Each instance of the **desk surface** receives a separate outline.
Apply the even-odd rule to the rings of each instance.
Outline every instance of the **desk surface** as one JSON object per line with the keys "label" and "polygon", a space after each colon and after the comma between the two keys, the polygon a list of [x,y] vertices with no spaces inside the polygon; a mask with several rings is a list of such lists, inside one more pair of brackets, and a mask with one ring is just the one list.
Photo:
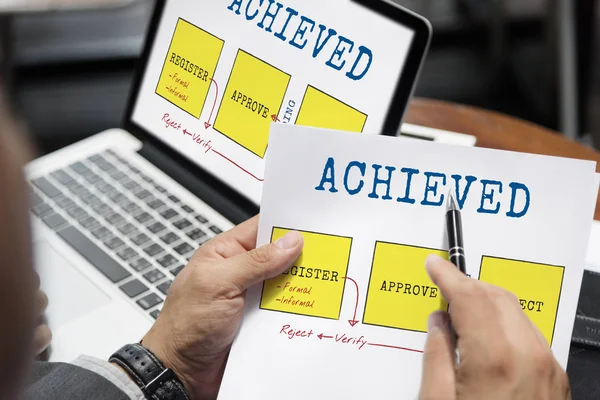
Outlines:
{"label": "desk surface", "polygon": [[[406,116],[406,122],[419,125],[474,135],[478,140],[477,146],[482,147],[547,155],[590,160],[598,162],[596,171],[600,173],[600,152],[569,140],[557,133],[534,124],[489,111],[467,106],[439,101],[424,99],[414,99],[411,103]],[[599,195],[594,219],[600,220],[600,197]]]}

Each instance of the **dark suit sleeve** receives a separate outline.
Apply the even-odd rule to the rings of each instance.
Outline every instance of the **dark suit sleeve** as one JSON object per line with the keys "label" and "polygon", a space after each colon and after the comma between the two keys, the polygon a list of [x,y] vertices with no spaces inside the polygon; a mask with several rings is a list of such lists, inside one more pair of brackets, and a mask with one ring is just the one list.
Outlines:
{"label": "dark suit sleeve", "polygon": [[109,380],[98,374],[82,367],[70,364],[58,363],[36,363],[34,373],[33,381],[27,389],[25,397],[26,400],[59,400],[63,399],[74,400],[132,400],[131,396],[127,394],[120,388]]}

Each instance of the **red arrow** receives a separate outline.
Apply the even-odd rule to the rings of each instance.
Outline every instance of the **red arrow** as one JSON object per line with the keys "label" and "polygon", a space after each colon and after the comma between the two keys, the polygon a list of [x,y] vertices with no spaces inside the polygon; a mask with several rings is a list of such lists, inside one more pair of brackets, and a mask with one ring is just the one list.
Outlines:
{"label": "red arrow", "polygon": [[356,296],[356,300],[354,312],[352,320],[348,320],[349,324],[353,327],[359,322],[356,318],[357,311],[359,298],[359,289],[356,281],[353,279],[349,277],[345,277],[344,279],[349,280],[354,283],[356,290],[357,295]]}
{"label": "red arrow", "polygon": [[219,88],[217,83],[214,79],[210,78],[212,83],[214,83],[216,88],[216,93],[213,106],[209,117],[208,119],[209,120],[204,123],[205,129],[207,129],[211,127],[212,125],[210,122],[211,118],[212,119],[216,106],[219,93]]}
{"label": "red arrow", "polygon": [[316,336],[321,340],[324,338],[329,339],[333,338],[333,336],[327,336],[322,333]]}
{"label": "red arrow", "polygon": [[273,122],[281,122],[276,114],[272,114],[274,115],[271,115],[271,120],[272,118]]}

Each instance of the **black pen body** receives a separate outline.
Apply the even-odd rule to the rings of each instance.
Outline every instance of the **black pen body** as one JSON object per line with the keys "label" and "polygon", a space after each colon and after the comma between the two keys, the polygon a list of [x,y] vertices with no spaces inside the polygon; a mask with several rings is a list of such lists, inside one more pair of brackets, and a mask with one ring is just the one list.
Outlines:
{"label": "black pen body", "polygon": [[466,263],[463,240],[462,233],[462,227],[460,211],[456,210],[450,210],[446,212],[446,217],[449,245],[449,259],[462,273],[466,274]]}

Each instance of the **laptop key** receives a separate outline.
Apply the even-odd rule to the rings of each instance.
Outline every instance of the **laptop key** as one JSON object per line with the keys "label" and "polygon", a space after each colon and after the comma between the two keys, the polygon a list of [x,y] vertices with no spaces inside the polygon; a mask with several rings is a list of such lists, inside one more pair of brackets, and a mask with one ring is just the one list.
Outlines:
{"label": "laptop key", "polygon": [[82,209],[83,208],[76,206],[78,207],[73,207],[67,210],[67,214],[72,217],[75,218],[76,218],[86,212]]}
{"label": "laptop key", "polygon": [[91,170],[81,162],[76,162],[70,166],[71,168],[72,169],[79,174],[84,174]]}
{"label": "laptop key", "polygon": [[171,201],[175,203],[179,203],[180,202],[179,198],[175,197],[177,196],[171,195],[167,197],[171,200]]}
{"label": "laptop key", "polygon": [[32,182],[35,186],[39,188],[45,195],[51,198],[55,197],[61,194],[61,191],[59,190],[51,183],[45,178],[40,178],[33,181]]}
{"label": "laptop key", "polygon": [[100,239],[102,239],[110,235],[112,238],[112,235],[110,231],[106,228],[101,226],[93,231],[92,230],[92,235],[97,238]]}
{"label": "laptop key", "polygon": [[175,268],[170,271],[174,276],[176,276],[182,271],[185,266],[186,265],[181,265]]}
{"label": "laptop key", "polygon": [[117,237],[111,237],[106,240],[105,239],[104,243],[109,249],[114,250],[126,244],[125,243],[122,239],[121,239]]}
{"label": "laptop key", "polygon": [[89,230],[90,230],[94,227],[100,223],[95,219],[96,218],[90,216],[87,219],[80,221],[80,224],[85,228]]}
{"label": "laptop key", "polygon": [[163,301],[159,296],[153,293],[150,294],[137,301],[137,304],[143,308],[145,310],[147,310],[159,304]]}
{"label": "laptop key", "polygon": [[42,218],[52,213],[53,213],[53,211],[52,207],[45,203],[44,203],[32,208],[32,212],[39,217]]}
{"label": "laptop key", "polygon": [[123,261],[127,261],[133,259],[133,258],[138,256],[137,252],[131,248],[129,247],[125,247],[124,249],[120,250],[117,254]]}
{"label": "laptop key", "polygon": [[86,212],[84,210],[84,212],[77,216],[76,219],[77,221],[81,223],[83,221],[89,218],[91,216]]}
{"label": "laptop key", "polygon": [[188,213],[192,213],[195,211],[192,208],[186,205],[181,205],[182,209]]}
{"label": "laptop key", "polygon": [[58,170],[52,173],[51,172],[51,176],[59,182],[64,185],[68,185],[70,183],[74,180],[68,173],[63,170]]}
{"label": "laptop key", "polygon": [[143,224],[143,223],[147,222],[152,219],[152,216],[146,212],[144,212],[140,214],[135,216],[135,220],[138,222]]}
{"label": "laptop key", "polygon": [[151,266],[151,263],[147,260],[143,258],[134,261],[130,263],[130,265],[135,271],[139,272]]}
{"label": "laptop key", "polygon": [[180,240],[179,236],[172,232],[169,232],[169,233],[161,237],[161,240],[167,244],[170,244],[178,241],[179,240]]}
{"label": "laptop key", "polygon": [[115,169],[115,166],[108,161],[107,161],[97,164],[100,169],[106,172],[107,171],[114,169]]}
{"label": "laptop key", "polygon": [[65,209],[74,205],[75,203],[72,199],[67,197],[64,197],[57,201],[57,203],[61,208]]}
{"label": "laptop key", "polygon": [[132,238],[131,237],[132,242],[139,246],[149,241],[150,239],[148,236],[142,233],[140,233],[140,234]]}
{"label": "laptop key", "polygon": [[101,202],[100,198],[93,194],[89,194],[91,195],[86,196],[81,199],[84,203],[91,206],[92,205],[97,204]]}
{"label": "laptop key", "polygon": [[185,229],[192,225],[193,224],[189,221],[185,219],[182,219],[178,221],[173,223],[173,225],[177,228],[181,230]]}
{"label": "laptop key", "polygon": [[98,188],[98,189],[101,193],[106,194],[111,192],[115,190],[114,186],[108,183],[104,184],[106,185],[100,185]]}
{"label": "laptop key", "polygon": [[97,204],[92,206],[92,209],[97,213],[101,215],[103,215],[107,213],[108,212],[113,212],[111,211],[113,210],[104,203],[99,203]]}
{"label": "laptop key", "polygon": [[107,196],[115,203],[119,203],[125,200],[127,200],[127,197],[121,193],[119,192],[115,192]]}
{"label": "laptop key", "polygon": [[161,213],[160,215],[164,218],[168,220],[178,216],[178,213],[172,209],[169,208]]}
{"label": "laptop key", "polygon": [[156,269],[155,269],[148,272],[143,275],[146,280],[150,283],[152,284],[164,278],[165,276],[162,272]]}
{"label": "laptop key", "polygon": [[151,195],[151,193],[147,190],[143,189],[145,190],[140,191],[134,195],[136,196],[136,197],[143,200],[144,199]]}
{"label": "laptop key", "polygon": [[218,234],[222,233],[222,230],[219,228],[213,225],[214,226],[209,227],[209,228],[213,233]]}
{"label": "laptop key", "polygon": [[144,250],[149,256],[153,257],[163,252],[164,251],[162,247],[155,243],[150,246],[144,249]]}
{"label": "laptop key", "polygon": [[192,246],[191,246],[187,243],[183,243],[175,247],[174,248],[174,249],[178,254],[183,255],[184,255],[194,250]]}
{"label": "laptop key", "polygon": [[207,219],[203,216],[199,214],[195,216],[195,219],[202,224],[204,224],[208,222],[208,219]]}
{"label": "laptop key", "polygon": [[102,178],[96,174],[92,172],[87,174],[83,177],[90,183],[93,184],[97,182]]}
{"label": "laptop key", "polygon": [[115,225],[116,225],[124,221],[124,217],[122,215],[115,213],[114,213],[107,215],[105,218],[110,224]]}
{"label": "laptop key", "polygon": [[171,255],[169,254],[163,257],[158,260],[158,263],[165,268],[168,268],[176,264],[177,263],[177,259]]}
{"label": "laptop key", "polygon": [[172,283],[172,281],[170,280],[168,280],[157,286],[157,287],[163,294],[167,295],[168,293],[168,291]]}
{"label": "laptop key", "polygon": [[203,238],[207,236],[207,233],[200,229],[195,229],[187,233],[187,236],[191,239],[196,241]]}
{"label": "laptop key", "polygon": [[131,223],[127,223],[118,228],[118,231],[122,233],[122,234],[129,235],[132,233],[137,231],[137,228],[133,225]]}
{"label": "laptop key", "polygon": [[120,265],[111,257],[74,227],[71,226],[62,230],[57,234],[61,237],[85,258],[97,269],[114,283],[121,281],[131,275],[129,272]]}
{"label": "laptop key", "polygon": [[137,297],[139,295],[147,291],[148,289],[143,283],[136,279],[135,279],[121,286],[120,287],[121,290],[131,298]]}
{"label": "laptop key", "polygon": [[129,201],[128,201],[121,204],[121,208],[127,212],[127,213],[132,214],[142,209],[141,208],[141,207],[134,203]]}
{"label": "laptop key", "polygon": [[55,230],[60,227],[67,224],[67,222],[61,215],[57,214],[53,214],[47,216],[43,218],[42,219],[45,224],[52,229]]}
{"label": "laptop key", "polygon": [[160,311],[161,310],[155,310],[150,313],[150,315],[156,320],[158,318]]}
{"label": "laptop key", "polygon": [[37,206],[43,203],[43,199],[32,190],[31,190],[29,198],[30,198],[30,206],[33,207]]}
{"label": "laptop key", "polygon": [[153,233],[156,234],[162,231],[166,228],[162,223],[158,222],[155,223],[147,227],[148,230]]}
{"label": "laptop key", "polygon": [[132,180],[130,180],[122,184],[126,189],[131,190],[132,190],[140,186],[138,183]]}
{"label": "laptop key", "polygon": [[117,180],[121,180],[127,176],[122,172],[116,169],[114,170],[109,171],[109,175],[111,175],[113,179]]}
{"label": "laptop key", "polygon": [[92,162],[96,164],[99,163],[104,162],[105,160],[101,155],[97,154],[90,156],[88,159]]}
{"label": "laptop key", "polygon": [[164,206],[165,204],[162,200],[156,199],[151,202],[148,203],[149,206],[153,209],[158,209]]}
{"label": "laptop key", "polygon": [[155,187],[158,192],[162,193],[166,193],[166,189],[163,187],[157,184],[156,183]]}

